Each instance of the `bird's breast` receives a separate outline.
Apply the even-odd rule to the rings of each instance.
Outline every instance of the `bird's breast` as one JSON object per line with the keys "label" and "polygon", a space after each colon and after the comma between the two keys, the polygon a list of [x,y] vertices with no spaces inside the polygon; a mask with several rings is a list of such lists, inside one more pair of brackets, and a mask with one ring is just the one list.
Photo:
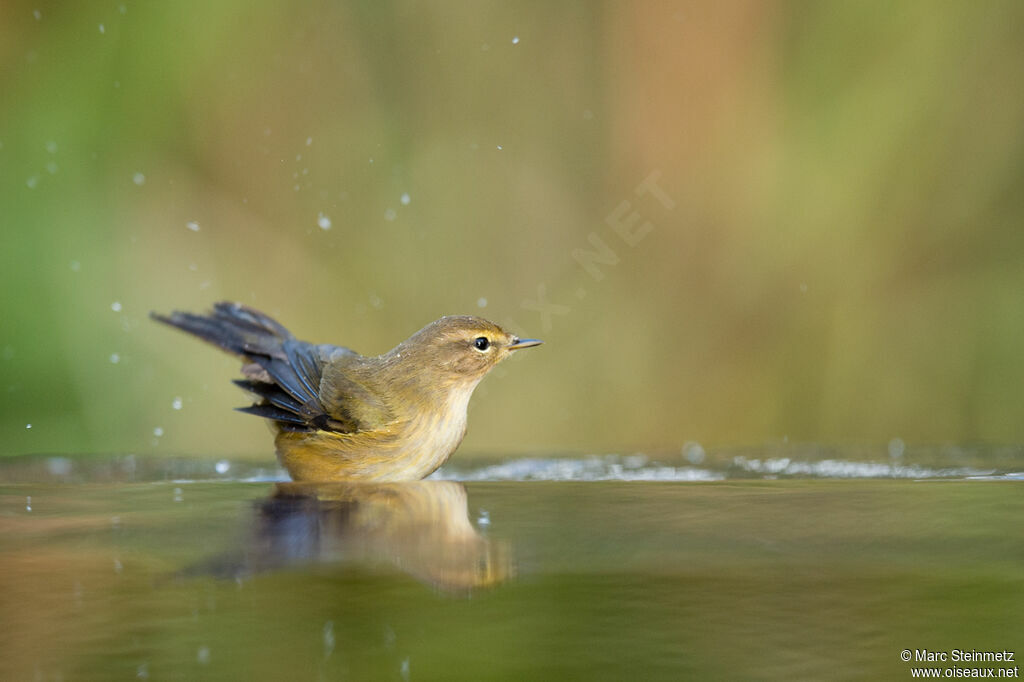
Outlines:
{"label": "bird's breast", "polygon": [[404,447],[406,453],[403,459],[408,459],[412,468],[422,472],[416,478],[425,477],[441,466],[457,448],[463,439],[467,429],[467,409],[472,390],[451,393],[441,409],[426,410],[410,420],[405,436],[407,440]]}

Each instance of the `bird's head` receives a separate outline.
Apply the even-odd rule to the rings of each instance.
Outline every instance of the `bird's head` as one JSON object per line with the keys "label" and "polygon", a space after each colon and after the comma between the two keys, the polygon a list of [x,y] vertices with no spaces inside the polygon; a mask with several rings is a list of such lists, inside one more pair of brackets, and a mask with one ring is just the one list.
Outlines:
{"label": "bird's head", "polygon": [[494,323],[476,316],[446,316],[428,325],[394,349],[390,354],[398,356],[405,354],[411,362],[415,362],[420,372],[433,373],[438,384],[459,383],[470,383],[474,385],[499,362],[518,350],[540,345],[542,341],[534,339],[521,339]]}

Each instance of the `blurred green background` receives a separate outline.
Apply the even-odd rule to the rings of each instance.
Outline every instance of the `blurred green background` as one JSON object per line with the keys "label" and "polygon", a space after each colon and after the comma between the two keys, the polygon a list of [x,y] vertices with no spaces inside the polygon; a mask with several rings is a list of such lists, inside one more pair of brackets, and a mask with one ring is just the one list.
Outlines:
{"label": "blurred green background", "polygon": [[[238,362],[146,319],[149,310],[202,310],[221,298],[238,300],[274,314],[300,337],[379,354],[441,314],[480,314],[548,343],[504,366],[478,389],[462,454],[677,448],[691,439],[709,446],[803,440],[828,443],[1022,441],[1024,430],[1024,2],[734,2],[554,3],[14,2],[0,4],[0,284],[0,415],[4,453],[118,451],[269,456],[272,440],[257,420],[230,410],[247,400],[230,382]],[[608,222],[627,221],[629,244]],[[657,182],[658,192],[636,191],[645,178]]]}

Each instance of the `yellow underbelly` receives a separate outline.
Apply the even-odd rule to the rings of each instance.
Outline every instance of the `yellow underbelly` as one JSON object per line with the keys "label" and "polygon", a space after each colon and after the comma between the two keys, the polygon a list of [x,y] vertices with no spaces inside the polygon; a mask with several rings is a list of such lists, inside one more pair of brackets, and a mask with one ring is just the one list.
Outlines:
{"label": "yellow underbelly", "polygon": [[397,425],[387,430],[362,432],[347,434],[321,430],[308,432],[280,431],[275,440],[278,459],[295,481],[406,481],[423,479],[442,465],[459,445],[465,433],[465,417],[459,419]]}

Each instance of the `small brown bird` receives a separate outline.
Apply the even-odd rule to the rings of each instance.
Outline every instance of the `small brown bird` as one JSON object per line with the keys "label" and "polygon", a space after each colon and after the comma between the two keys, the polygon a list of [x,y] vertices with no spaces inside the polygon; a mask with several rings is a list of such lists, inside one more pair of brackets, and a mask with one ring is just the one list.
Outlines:
{"label": "small brown bird", "polygon": [[272,420],[278,459],[295,481],[326,481],[349,480],[384,481],[418,480],[427,476],[443,464],[460,444],[466,432],[467,406],[473,390],[492,367],[518,349],[540,345],[539,339],[519,339],[488,320],[471,316],[447,316],[433,322],[382,356],[366,357],[344,347],[300,341],[274,319],[238,303],[219,302],[208,316],[177,311],[168,316],[151,313],[152,318],[183,330],[243,359],[242,373],[246,378],[234,382],[259,398],[259,403],[238,410]]}

